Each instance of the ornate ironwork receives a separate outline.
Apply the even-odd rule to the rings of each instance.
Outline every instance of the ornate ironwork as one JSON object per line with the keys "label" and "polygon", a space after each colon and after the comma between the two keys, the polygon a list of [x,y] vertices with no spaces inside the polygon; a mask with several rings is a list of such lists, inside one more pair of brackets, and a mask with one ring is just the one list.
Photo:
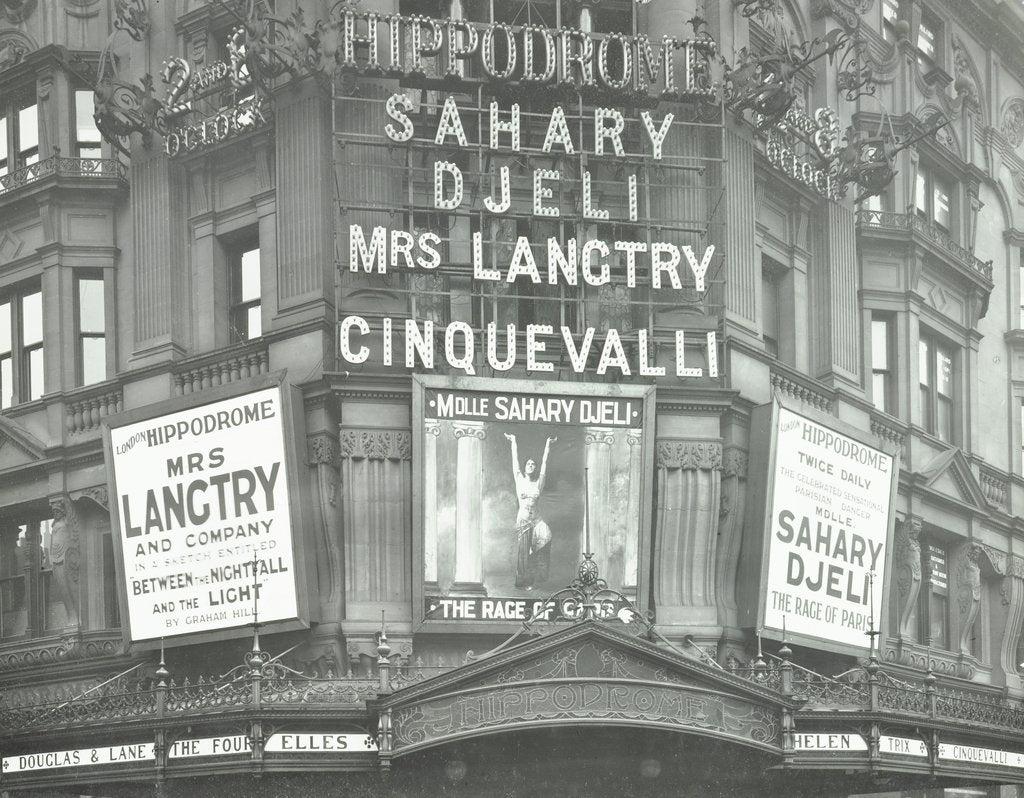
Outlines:
{"label": "ornate ironwork", "polygon": [[141,41],[149,31],[149,20],[145,0],[115,0],[115,16],[114,25],[115,29],[125,31],[134,41]]}
{"label": "ornate ironwork", "polygon": [[8,192],[18,189],[49,176],[66,177],[105,177],[126,180],[127,174],[124,165],[115,159],[86,159],[52,156],[39,162],[22,167],[7,175],[0,176],[0,196]]}

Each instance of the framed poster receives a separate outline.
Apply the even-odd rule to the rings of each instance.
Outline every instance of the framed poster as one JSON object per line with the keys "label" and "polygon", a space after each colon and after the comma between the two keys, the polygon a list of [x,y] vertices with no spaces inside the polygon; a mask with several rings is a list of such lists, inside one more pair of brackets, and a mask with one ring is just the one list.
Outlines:
{"label": "framed poster", "polygon": [[414,510],[417,586],[426,625],[517,622],[541,615],[556,621],[560,610],[544,600],[573,581],[585,553],[591,554],[608,586],[644,603],[649,539],[642,531],[650,528],[654,386],[541,382],[424,376],[414,378]]}
{"label": "framed poster", "polygon": [[307,616],[305,567],[295,479],[294,428],[289,389],[274,378],[265,377],[208,390],[106,419],[104,429],[125,635],[131,643],[169,639],[251,626],[256,619],[265,624],[300,620]]}

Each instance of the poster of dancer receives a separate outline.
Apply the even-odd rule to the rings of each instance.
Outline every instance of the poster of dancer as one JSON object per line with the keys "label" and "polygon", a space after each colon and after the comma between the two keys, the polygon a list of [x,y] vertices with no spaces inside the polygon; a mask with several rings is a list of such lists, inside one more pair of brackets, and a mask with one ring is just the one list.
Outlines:
{"label": "poster of dancer", "polygon": [[651,471],[648,423],[652,416],[653,387],[576,383],[560,388],[547,383],[469,378],[419,377],[416,382],[417,447],[414,461],[419,496],[415,506],[424,613],[427,621],[517,621],[540,615],[557,620],[559,610],[545,605],[545,598],[573,581],[585,553],[591,554],[608,586],[634,598],[645,594],[639,583],[644,572],[639,530],[646,521]]}

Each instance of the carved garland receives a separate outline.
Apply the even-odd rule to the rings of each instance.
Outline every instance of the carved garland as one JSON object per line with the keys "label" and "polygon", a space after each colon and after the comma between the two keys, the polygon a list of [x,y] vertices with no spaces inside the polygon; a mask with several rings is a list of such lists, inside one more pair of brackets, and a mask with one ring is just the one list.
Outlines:
{"label": "carved garland", "polygon": [[342,430],[339,437],[340,457],[344,459],[395,460],[411,460],[411,432],[396,430]]}
{"label": "carved garland", "polygon": [[658,468],[693,470],[721,470],[723,461],[723,449],[722,444],[715,442],[672,440],[658,440],[656,446],[656,464]]}

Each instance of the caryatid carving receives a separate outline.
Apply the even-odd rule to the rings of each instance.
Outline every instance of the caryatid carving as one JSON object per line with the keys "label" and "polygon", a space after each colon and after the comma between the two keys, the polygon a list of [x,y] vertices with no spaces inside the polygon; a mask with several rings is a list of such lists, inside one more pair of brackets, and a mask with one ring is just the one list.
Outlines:
{"label": "caryatid carving", "polygon": [[978,613],[981,597],[981,570],[979,565],[980,547],[973,543],[967,545],[958,559],[958,584],[957,597],[960,616],[959,653],[967,655],[971,654],[971,643],[972,629]]}
{"label": "caryatid carving", "polygon": [[79,575],[79,536],[78,521],[72,501],[64,495],[50,499],[50,506],[53,518],[50,534],[49,561],[52,568],[53,582],[64,605],[69,625],[77,625],[79,614],[78,597]]}
{"label": "caryatid carving", "polygon": [[898,635],[902,638],[912,638],[914,631],[911,626],[922,580],[921,547],[919,540],[921,529],[921,518],[911,517],[898,523],[896,543],[894,555],[894,570],[899,599]]}

